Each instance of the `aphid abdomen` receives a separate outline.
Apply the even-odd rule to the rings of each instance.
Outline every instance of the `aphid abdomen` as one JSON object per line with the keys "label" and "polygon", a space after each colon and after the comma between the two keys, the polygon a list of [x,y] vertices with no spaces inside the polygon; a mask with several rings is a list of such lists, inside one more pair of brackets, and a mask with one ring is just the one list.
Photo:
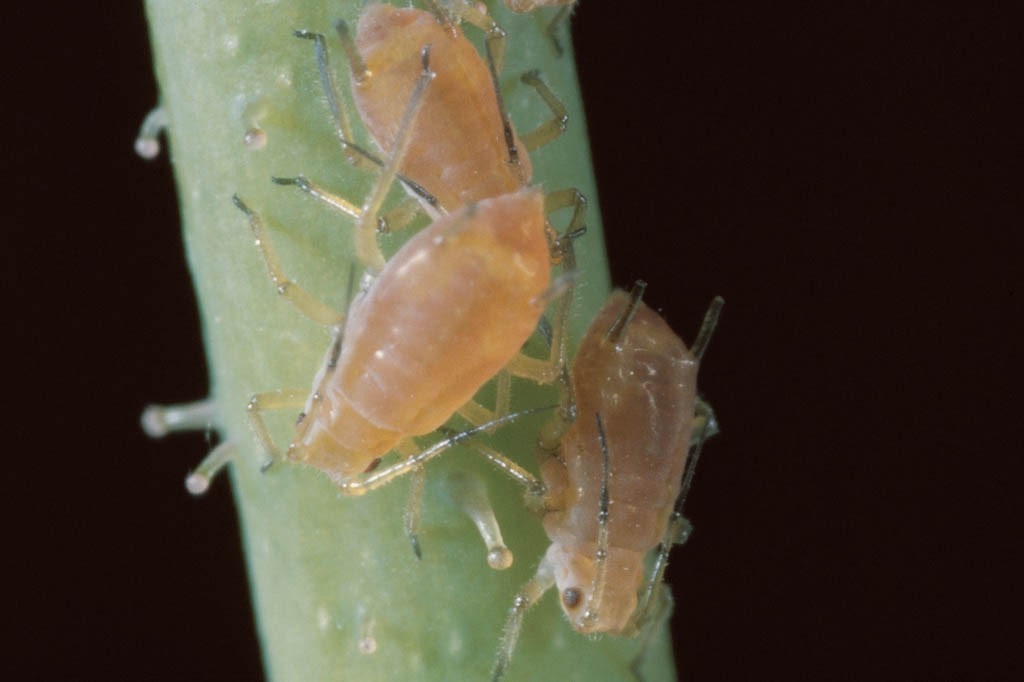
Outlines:
{"label": "aphid abdomen", "polygon": [[[338,389],[364,418],[381,428],[411,436],[426,434],[440,427],[513,357],[534,331],[543,309],[537,300],[550,284],[549,252],[544,234],[543,197],[539,190],[529,189],[477,203],[440,219],[415,235],[392,258],[367,292],[351,304],[336,380]],[[346,428],[340,420],[335,427]]]}
{"label": "aphid abdomen", "polygon": [[389,154],[393,149],[403,111],[422,68],[420,50],[425,45],[431,45],[431,61],[435,74],[412,128],[409,146],[400,165],[402,174],[420,184],[450,210],[489,197],[510,193],[528,182],[531,171],[528,158],[521,154],[518,164],[510,164],[501,115],[490,71],[470,41],[458,30],[454,36],[427,11],[381,4],[367,6],[359,18],[356,44],[370,74],[352,83],[352,92],[362,120],[378,145]]}
{"label": "aphid abdomen", "polygon": [[289,453],[289,458],[317,468],[336,478],[343,478],[362,473],[373,466],[378,459],[395,447],[402,438],[403,434],[382,428],[368,420],[353,407],[344,394],[328,383],[326,390],[319,394],[297,428],[295,446]]}

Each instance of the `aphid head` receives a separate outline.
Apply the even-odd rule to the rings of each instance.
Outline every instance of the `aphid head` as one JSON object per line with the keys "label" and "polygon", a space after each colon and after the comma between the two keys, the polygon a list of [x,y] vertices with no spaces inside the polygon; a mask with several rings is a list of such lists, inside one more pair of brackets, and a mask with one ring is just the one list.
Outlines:
{"label": "aphid head", "polygon": [[574,548],[553,543],[547,552],[546,559],[552,565],[561,607],[575,630],[584,633],[608,632],[617,633],[626,630],[637,604],[636,582],[623,574],[614,550],[610,552],[607,578],[604,585],[595,585],[596,569],[592,545],[589,551],[578,551]]}

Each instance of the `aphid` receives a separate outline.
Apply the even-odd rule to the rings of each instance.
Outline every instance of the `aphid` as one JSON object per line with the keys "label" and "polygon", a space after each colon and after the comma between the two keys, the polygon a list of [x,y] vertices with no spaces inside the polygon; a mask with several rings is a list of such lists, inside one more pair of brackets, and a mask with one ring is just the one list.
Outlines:
{"label": "aphid", "polygon": [[[278,291],[310,318],[333,327],[334,337],[285,457],[322,469],[343,493],[357,496],[410,472],[421,470],[412,438],[435,431],[457,412],[474,425],[505,423],[472,399],[481,386],[507,366],[511,373],[533,378],[536,360],[523,366],[510,362],[532,334],[551,295],[549,250],[544,234],[543,196],[539,189],[529,188],[469,205],[430,224],[411,238],[387,263],[365,291],[356,296],[345,315],[335,312],[286,278],[268,242],[262,220],[236,196],[236,205],[247,214],[258,246]],[[265,410],[296,406],[304,392],[287,390],[254,396],[249,406],[255,431],[269,454],[277,458],[276,449],[260,414]],[[408,458],[375,471],[381,458],[394,449]],[[416,549],[414,530],[418,512],[413,511],[406,526]],[[409,508],[418,510],[418,498]]]}
{"label": "aphid", "polygon": [[[350,66],[351,90],[361,120],[381,151],[397,161],[396,175],[425,212],[434,218],[485,198],[519,191],[529,183],[531,169],[527,152],[556,138],[566,128],[566,110],[535,71],[524,75],[522,81],[536,89],[554,116],[524,137],[518,137],[505,113],[492,62],[485,62],[457,27],[447,31],[430,12],[375,3],[362,10],[354,39],[343,21],[336,26]],[[341,104],[335,78],[329,66],[325,39],[317,33],[297,33],[315,42],[322,84],[342,148],[382,166],[381,161],[353,143],[352,123]],[[407,102],[411,99],[420,63],[419,48],[429,44],[436,72],[408,134],[400,136]],[[574,212],[566,234],[580,231],[586,201],[574,188],[550,193],[545,200],[546,212],[572,207]],[[409,222],[414,212],[405,207],[376,222],[376,212],[363,218],[359,237],[369,253],[375,229],[394,230]],[[303,178],[295,184],[323,202],[338,207],[330,193]],[[378,209],[385,198],[379,194],[365,204]],[[560,256],[559,248],[552,248],[556,261]],[[376,263],[384,262],[381,256],[373,257]]]}
{"label": "aphid", "polygon": [[[671,545],[685,539],[689,526],[681,513],[702,442],[716,427],[710,408],[696,396],[697,371],[723,303],[719,297],[712,302],[693,347],[689,350],[665,322],[640,300],[644,284],[638,283],[631,294],[615,291],[590,324],[573,364],[566,392],[573,397],[577,418],[566,408],[540,435],[541,481],[522,471],[508,473],[528,487],[528,493],[544,510],[543,525],[552,543],[533,577],[517,595],[507,621],[493,674],[495,680],[505,676],[526,612],[552,586],[558,587],[561,606],[577,632],[636,636],[650,621]],[[637,596],[644,582],[644,556],[661,546],[642,596]],[[478,447],[490,459],[495,454]]]}
{"label": "aphid", "polygon": [[[510,195],[482,201],[436,221],[415,235],[391,258],[367,291],[356,296],[345,318],[339,312],[334,315],[335,336],[286,456],[324,470],[342,491],[355,495],[366,491],[355,476],[374,467],[381,456],[398,446],[403,439],[433,432],[457,412],[476,424],[483,408],[473,408],[472,396],[516,355],[537,326],[551,280],[547,245],[533,237],[542,230],[542,195],[531,189],[526,197]],[[279,271],[259,218],[238,199],[235,203],[248,215],[274,281],[300,310],[316,321],[327,321],[326,307],[298,290]],[[282,393],[254,397],[250,408],[255,411],[282,405]],[[270,442],[260,421],[256,428],[265,444]]]}

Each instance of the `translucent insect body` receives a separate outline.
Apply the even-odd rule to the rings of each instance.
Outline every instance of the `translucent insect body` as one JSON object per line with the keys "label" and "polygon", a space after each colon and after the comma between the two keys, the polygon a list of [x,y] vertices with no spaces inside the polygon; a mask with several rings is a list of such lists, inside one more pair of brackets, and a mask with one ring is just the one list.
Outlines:
{"label": "translucent insect body", "polygon": [[[533,578],[517,596],[509,616],[493,677],[500,680],[509,665],[525,612],[548,589],[557,585],[562,608],[576,631],[634,636],[649,622],[671,545],[684,539],[688,525],[680,512],[699,449],[714,424],[710,408],[698,399],[696,382],[699,363],[722,305],[721,298],[712,303],[693,348],[689,350],[662,318],[640,301],[642,284],[631,294],[615,291],[593,320],[575,358],[569,382],[577,416],[574,421],[568,408],[540,435],[541,481],[531,494],[541,497],[544,529],[552,542]],[[644,556],[661,545],[653,575],[645,577]]]}

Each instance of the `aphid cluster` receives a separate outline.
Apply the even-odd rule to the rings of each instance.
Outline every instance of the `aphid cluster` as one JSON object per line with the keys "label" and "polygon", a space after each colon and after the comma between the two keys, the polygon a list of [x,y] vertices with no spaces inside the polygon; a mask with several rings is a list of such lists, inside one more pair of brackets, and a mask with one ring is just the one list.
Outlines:
{"label": "aphid cluster", "polygon": [[[289,279],[271,243],[261,215],[238,195],[232,200],[245,217],[274,287],[301,314],[331,330],[332,339],[311,389],[279,389],[253,396],[248,405],[253,429],[268,458],[264,468],[280,460],[304,463],[325,473],[342,494],[359,496],[409,473],[413,478],[405,527],[418,557],[417,529],[425,463],[458,443],[466,443],[526,488],[528,505],[541,513],[551,544],[534,577],[514,599],[492,676],[499,680],[508,668],[527,609],[556,584],[563,609],[578,632],[635,635],[664,610],[659,588],[670,547],[687,536],[682,506],[700,448],[717,427],[709,407],[696,396],[696,373],[722,303],[716,298],[690,350],[641,299],[643,288],[613,293],[592,322],[573,360],[569,358],[566,330],[574,292],[573,240],[582,235],[586,200],[573,188],[545,192],[531,183],[530,151],[555,140],[566,125],[566,111],[536,71],[522,77],[551,111],[551,120],[520,136],[504,107],[499,81],[508,36],[481,7],[467,0],[432,0],[427,10],[372,3],[364,8],[354,29],[338,21],[336,39],[347,59],[350,97],[376,151],[359,146],[328,58],[328,37],[305,29],[294,34],[312,43],[329,114],[347,161],[376,176],[371,190],[358,204],[304,177],[274,178],[347,215],[353,221],[354,250],[361,275],[357,286],[350,276],[348,309],[338,312]],[[511,376],[558,386],[561,397],[555,413],[538,437],[539,478],[478,438],[541,407],[511,413]],[[490,566],[503,569],[512,563],[482,484],[463,479],[452,486],[486,542]],[[216,414],[212,402],[146,409],[142,424],[150,435],[209,426]],[[203,493],[215,472],[234,457],[229,440],[216,448],[186,482],[191,493]],[[282,453],[264,420],[266,411],[280,409],[300,410],[291,442]],[[380,233],[407,228],[419,212],[430,221],[387,258],[377,240]],[[572,0],[505,1],[514,12],[552,4],[561,8],[548,27],[550,35],[572,6]],[[422,449],[413,438],[442,432],[455,414],[471,425]],[[544,359],[525,355],[521,349],[540,328],[550,350]],[[484,57],[462,33],[463,23],[484,31]],[[497,389],[494,406],[481,405],[474,396],[492,379]],[[569,223],[560,233],[550,225],[549,213],[571,208]],[[388,193],[397,182],[408,199],[388,209]],[[655,570],[645,578],[643,558],[658,546]],[[141,140],[154,140],[161,120],[145,125]]]}

